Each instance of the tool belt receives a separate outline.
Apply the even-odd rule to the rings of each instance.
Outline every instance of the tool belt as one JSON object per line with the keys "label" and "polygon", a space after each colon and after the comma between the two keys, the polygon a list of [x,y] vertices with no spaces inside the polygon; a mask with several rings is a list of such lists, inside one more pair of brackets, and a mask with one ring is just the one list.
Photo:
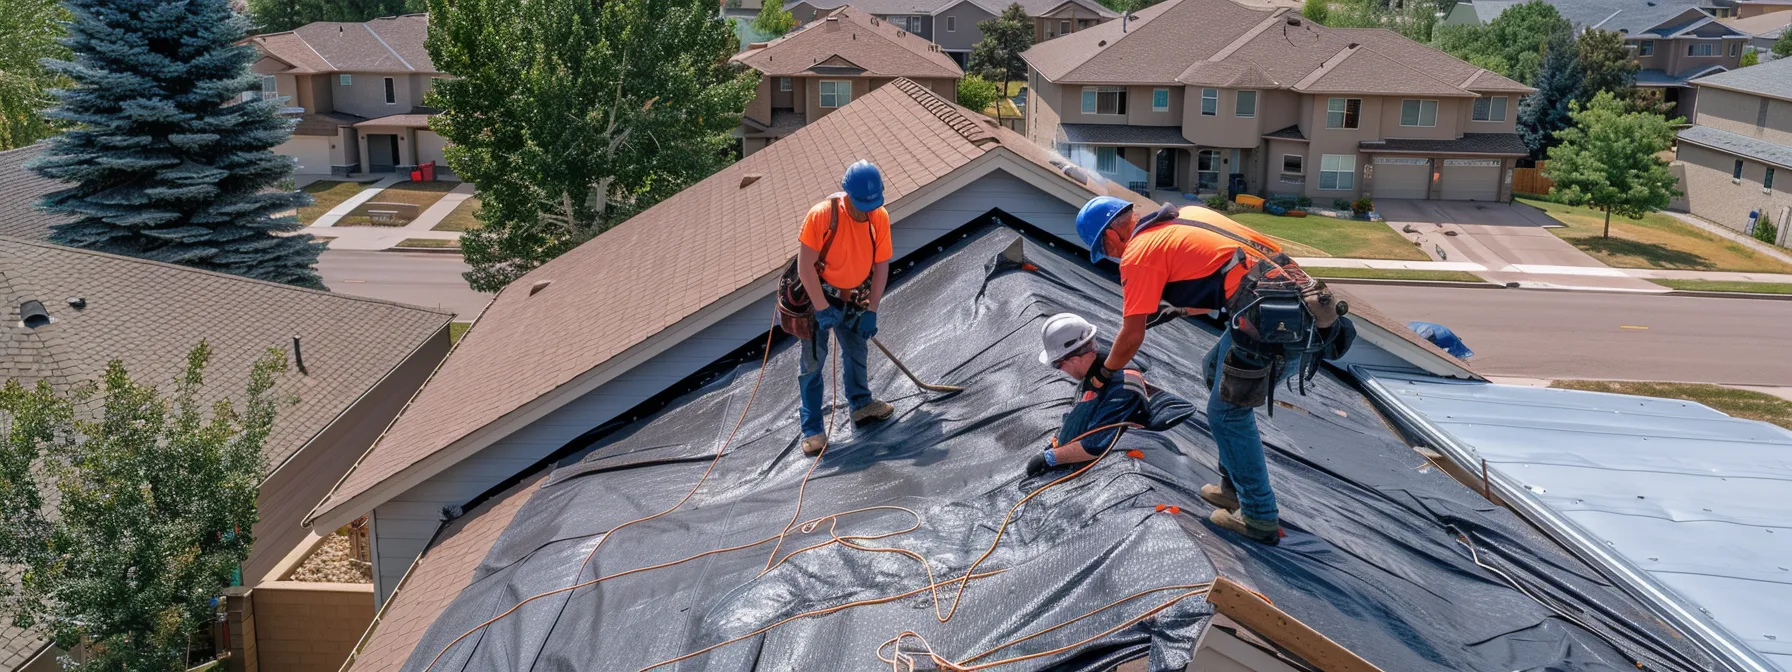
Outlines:
{"label": "tool belt", "polygon": [[[776,310],[779,327],[794,337],[805,340],[814,338],[817,327],[814,302],[803,285],[798,264],[801,256],[793,256],[780,279],[777,293]],[[825,300],[832,304],[837,303],[850,310],[868,311],[871,292],[871,273],[867,273],[865,280],[857,287],[847,290],[840,290],[822,281]],[[830,225],[821,245],[815,268],[818,280],[826,267],[827,257],[838,228],[840,204],[838,198],[830,198]],[[871,226],[873,259],[877,243],[875,238],[876,226]]]}

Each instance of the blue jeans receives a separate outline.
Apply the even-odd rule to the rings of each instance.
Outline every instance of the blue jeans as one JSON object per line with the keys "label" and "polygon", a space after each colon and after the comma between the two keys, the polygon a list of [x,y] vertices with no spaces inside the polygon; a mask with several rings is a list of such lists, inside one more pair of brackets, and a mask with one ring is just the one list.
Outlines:
{"label": "blue jeans", "polygon": [[[1229,478],[1237,492],[1241,515],[1255,520],[1278,521],[1278,511],[1268,476],[1264,452],[1253,408],[1234,405],[1221,400],[1219,392],[1219,366],[1234,343],[1229,327],[1217,344],[1207,355],[1203,363],[1210,385],[1207,413],[1211,433],[1218,447],[1219,460],[1223,479]],[[1286,361],[1282,371],[1272,384],[1279,385],[1299,370],[1298,361]],[[1241,358],[1250,366],[1268,366],[1268,358],[1240,351]]]}
{"label": "blue jeans", "polygon": [[[826,389],[829,331],[817,328],[814,339],[801,342],[801,356],[799,372],[799,385],[801,396],[800,417],[803,437],[825,433],[828,416],[823,406]],[[857,409],[871,402],[873,398],[868,386],[868,375],[866,367],[868,341],[854,331],[858,313],[852,312],[834,332],[841,344],[844,385],[848,400],[852,408]]]}

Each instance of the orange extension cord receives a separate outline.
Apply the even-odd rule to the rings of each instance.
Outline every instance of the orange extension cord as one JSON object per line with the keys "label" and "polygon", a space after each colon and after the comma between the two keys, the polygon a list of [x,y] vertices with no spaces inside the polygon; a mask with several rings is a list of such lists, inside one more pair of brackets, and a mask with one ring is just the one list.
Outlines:
{"label": "orange extension cord", "polygon": [[[896,595],[861,600],[797,614],[746,634],[643,668],[642,672],[686,660],[759,635],[798,619],[834,613],[848,608],[886,603],[930,590],[937,621],[947,623],[957,611],[970,581],[1004,573],[1007,569],[979,574],[975,570],[994,553],[1019,507],[1045,491],[1081,475],[1105,458],[1117,442],[1118,436],[1097,457],[1071,473],[1042,486],[1011,506],[990,545],[961,577],[938,582],[928,559],[908,549],[864,546],[853,542],[878,540],[912,532],[921,526],[922,516],[912,509],[891,505],[879,505],[831,514],[799,523],[806,486],[827,447],[815,456],[799,487],[795,510],[789,523],[777,535],[741,545],[711,550],[681,559],[620,572],[527,597],[505,611],[477,625],[450,641],[423,670],[429,672],[453,646],[533,601],[621,577],[673,566],[714,555],[756,547],[768,542],[777,541],[761,576],[799,554],[837,543],[856,550],[902,554],[921,563],[928,576],[928,585]],[[1192,590],[1101,634],[1060,649],[969,667],[951,663],[927,650],[927,654],[948,670],[975,670],[1052,655],[1080,646],[1154,615],[1188,596],[1207,591],[1208,583],[1150,589],[966,659],[966,663],[1072,624],[1123,603],[1151,593],[1184,588]],[[767,341],[756,380],[737,422],[696,484],[672,506],[657,513],[620,524],[604,534],[581,563],[577,574],[581,575],[604,543],[621,529],[668,515],[682,506],[702,487],[742,428],[763,381],[775,331],[768,328]],[[840,517],[876,510],[899,510],[914,516],[914,522],[906,529],[870,535],[839,535],[837,529]],[[790,530],[797,529],[808,535],[824,522],[829,522],[829,540],[798,549],[780,558],[778,554]],[[834,383],[830,403],[829,429],[834,425],[840,380],[838,358],[832,362]],[[878,657],[895,665],[896,659],[883,658],[882,648],[897,644],[896,656],[901,658],[900,641],[909,637],[926,641],[910,630],[880,646]],[[939,587],[958,584],[951,608],[942,616]],[[1115,423],[1095,428],[1073,438],[1073,442],[1107,429],[1140,427],[1131,423]]]}

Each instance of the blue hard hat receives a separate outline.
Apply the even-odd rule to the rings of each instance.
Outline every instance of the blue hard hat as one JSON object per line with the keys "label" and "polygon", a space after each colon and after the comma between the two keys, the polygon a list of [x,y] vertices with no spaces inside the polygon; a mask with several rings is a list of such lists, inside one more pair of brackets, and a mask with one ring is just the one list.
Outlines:
{"label": "blue hard hat", "polygon": [[1079,236],[1090,249],[1091,263],[1098,262],[1105,258],[1100,243],[1101,237],[1110,224],[1122,214],[1130,210],[1134,205],[1127,200],[1112,196],[1099,196],[1091,200],[1082,207],[1076,218],[1076,229]]}
{"label": "blue hard hat", "polygon": [[882,206],[884,202],[883,181],[880,170],[869,161],[859,160],[848,167],[842,179],[841,188],[848,196],[857,210],[868,213]]}

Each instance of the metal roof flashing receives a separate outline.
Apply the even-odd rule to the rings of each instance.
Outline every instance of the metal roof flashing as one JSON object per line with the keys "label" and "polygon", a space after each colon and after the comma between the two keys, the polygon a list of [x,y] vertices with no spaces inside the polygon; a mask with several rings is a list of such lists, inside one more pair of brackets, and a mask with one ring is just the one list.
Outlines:
{"label": "metal roof flashing", "polygon": [[[1763,651],[1761,645],[1777,639],[1773,633],[1736,632],[1722,623],[1760,625],[1762,613],[1748,613],[1777,601],[1730,594],[1725,604],[1699,603],[1657,575],[1696,574],[1680,567],[1647,568],[1661,558],[1626,554],[1625,548],[1642,548],[1630,536],[1622,547],[1613,541],[1614,531],[1638,514],[1602,510],[1614,500],[1602,500],[1592,487],[1575,490],[1559,487],[1561,478],[1542,486],[1546,469],[1579,469],[1574,480],[1587,481],[1585,468],[1602,456],[1590,435],[1600,426],[1575,422],[1575,413],[1601,413],[1635,420],[1646,417],[1665,425],[1719,421],[1765,425],[1730,417],[1700,404],[1611,394],[1521,387],[1474,381],[1452,380],[1367,366],[1349,368],[1381,412],[1405,432],[1424,441],[1469,473],[1481,473],[1486,489],[1545,534],[1593,566],[1714,657],[1741,671],[1772,672],[1780,669],[1766,655],[1792,661],[1792,649]],[[1605,423],[1621,445],[1619,451],[1685,451],[1685,443],[1670,435],[1615,422]],[[1708,440],[1767,446],[1771,443],[1792,451],[1792,433],[1775,427],[1785,440],[1754,441],[1707,424],[1681,432]],[[1662,544],[1699,550],[1718,563],[1719,548],[1734,552],[1739,544],[1702,544],[1678,537]],[[1611,480],[1636,485],[1636,475],[1659,475],[1660,464],[1630,464]],[[1558,394],[1580,403],[1540,403],[1536,396]],[[1523,405],[1522,413],[1499,417],[1499,405]],[[1723,589],[1707,585],[1697,592],[1708,599]],[[1687,475],[1707,479],[1722,470]],[[1545,452],[1559,459],[1548,463],[1537,458]],[[1636,454],[1632,459],[1648,463],[1649,454]],[[1613,513],[1590,525],[1588,517]],[[1667,440],[1637,449],[1651,438]],[[1558,446],[1547,440],[1558,434]],[[1751,585],[1773,580],[1756,578]],[[1672,523],[1702,522],[1674,519]]]}

